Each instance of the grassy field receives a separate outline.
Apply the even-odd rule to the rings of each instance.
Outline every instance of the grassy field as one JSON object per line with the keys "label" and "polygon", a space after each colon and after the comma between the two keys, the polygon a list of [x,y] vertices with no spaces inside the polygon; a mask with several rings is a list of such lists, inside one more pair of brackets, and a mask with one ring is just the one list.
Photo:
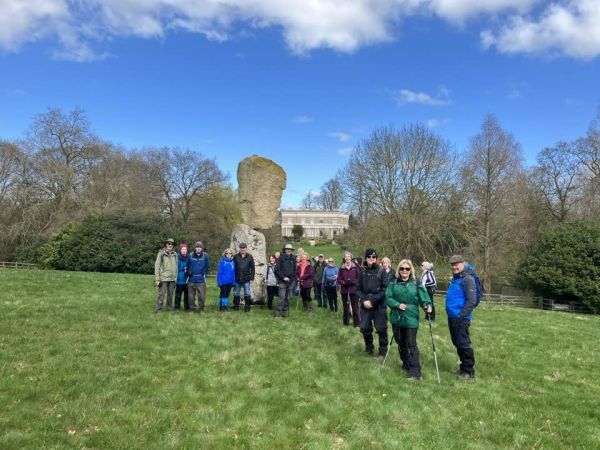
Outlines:
{"label": "grassy field", "polygon": [[0,270],[2,316],[0,320],[0,449],[133,448],[155,449],[292,448],[328,449],[401,448],[600,448],[600,420],[600,317],[480,305],[471,328],[477,360],[477,380],[464,382],[454,379],[457,358],[448,335],[442,301],[438,299],[439,318],[434,327],[442,384],[437,383],[427,326],[422,326],[418,335],[424,379],[417,383],[404,380],[395,350],[385,368],[363,352],[362,338],[356,329],[341,326],[341,317],[320,309],[313,317],[292,308],[289,319],[272,320],[266,309],[256,308],[250,313],[219,313],[215,308],[216,289],[211,285],[206,314],[152,314],[155,293],[150,276],[42,271]]}

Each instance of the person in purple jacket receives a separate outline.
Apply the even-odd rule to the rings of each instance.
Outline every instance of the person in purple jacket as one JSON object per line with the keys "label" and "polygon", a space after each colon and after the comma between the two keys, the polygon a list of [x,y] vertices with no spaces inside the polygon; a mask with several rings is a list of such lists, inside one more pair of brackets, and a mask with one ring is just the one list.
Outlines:
{"label": "person in purple jacket", "polygon": [[312,302],[311,295],[311,291],[313,287],[314,268],[311,263],[311,261],[307,253],[302,253],[300,256],[300,262],[296,268],[296,275],[297,283],[299,287],[304,309],[307,313],[311,314],[314,313],[311,303]]}
{"label": "person in purple jacket", "polygon": [[360,273],[360,268],[356,266],[352,260],[352,254],[349,252],[344,252],[344,262],[339,269],[338,274],[338,284],[340,287],[340,292],[343,308],[343,325],[348,327],[349,323],[350,313],[352,316],[354,328],[359,328],[360,324],[360,319],[358,299],[356,293],[357,285]]}

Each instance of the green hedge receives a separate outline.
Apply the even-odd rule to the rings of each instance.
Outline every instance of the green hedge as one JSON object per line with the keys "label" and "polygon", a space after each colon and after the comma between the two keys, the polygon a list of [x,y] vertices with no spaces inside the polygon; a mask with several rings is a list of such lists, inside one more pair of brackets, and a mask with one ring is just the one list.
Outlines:
{"label": "green hedge", "polygon": [[561,224],[546,231],[540,235],[531,251],[523,261],[521,268],[524,284],[538,294],[560,301],[580,301],[596,310],[600,309],[600,224],[589,222],[575,222]]}
{"label": "green hedge", "polygon": [[61,270],[136,273],[153,273],[155,260],[157,252],[166,238],[171,237],[178,241],[182,236],[170,227],[167,221],[158,215],[143,215],[131,213],[112,213],[88,216],[82,223],[70,223],[62,227],[41,249],[41,262],[48,267]]}

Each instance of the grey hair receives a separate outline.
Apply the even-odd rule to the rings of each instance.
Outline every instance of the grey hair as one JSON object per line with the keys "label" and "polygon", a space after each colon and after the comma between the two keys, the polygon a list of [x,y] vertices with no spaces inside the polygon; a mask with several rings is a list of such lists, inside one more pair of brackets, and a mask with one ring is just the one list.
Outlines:
{"label": "grey hair", "polygon": [[422,264],[423,268],[424,266],[426,270],[431,270],[433,268],[433,264],[429,262],[425,261]]}

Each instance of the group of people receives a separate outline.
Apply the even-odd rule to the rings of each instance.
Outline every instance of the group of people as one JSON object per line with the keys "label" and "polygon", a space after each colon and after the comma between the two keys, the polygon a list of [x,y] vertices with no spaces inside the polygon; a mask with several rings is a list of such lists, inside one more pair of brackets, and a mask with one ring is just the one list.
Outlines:
{"label": "group of people", "polygon": [[[289,317],[290,297],[297,294],[301,297],[304,311],[313,314],[312,293],[319,307],[328,308],[333,312],[338,312],[338,295],[343,306],[342,325],[359,328],[364,340],[366,353],[375,355],[374,330],[378,336],[377,356],[382,360],[387,356],[389,345],[396,340],[402,366],[409,380],[419,380],[421,376],[417,335],[420,319],[419,308],[424,309],[427,320],[435,321],[434,296],[437,284],[432,264],[424,260],[421,266],[421,273],[417,274],[411,260],[403,258],[394,271],[388,257],[379,259],[375,249],[366,249],[363,260],[345,251],[342,264],[337,267],[334,258],[325,259],[321,253],[314,260],[301,249],[293,256],[293,245],[287,243],[282,250],[271,255],[265,269],[266,304],[276,318]],[[205,309],[206,291],[205,277],[210,267],[209,258],[201,241],[196,242],[193,253],[188,253],[187,244],[179,244],[179,252],[174,251],[174,240],[168,239],[158,254],[155,265],[155,283],[159,288],[154,312],[161,312],[165,293],[167,297],[167,309],[176,311],[180,309],[183,294],[185,311],[200,313]],[[447,292],[446,307],[451,338],[461,362],[457,375],[461,379],[470,379],[475,377],[475,360],[469,333],[472,312],[476,305],[476,288],[474,279],[462,255],[454,255],[449,260],[453,276]],[[217,284],[220,290],[218,303],[220,311],[228,312],[230,292],[233,288],[233,310],[239,310],[243,302],[245,312],[251,311],[251,283],[255,277],[255,261],[242,241],[236,254],[229,248],[224,251],[218,265]],[[388,341],[388,310],[394,338]],[[175,292],[175,304],[171,299]]]}

